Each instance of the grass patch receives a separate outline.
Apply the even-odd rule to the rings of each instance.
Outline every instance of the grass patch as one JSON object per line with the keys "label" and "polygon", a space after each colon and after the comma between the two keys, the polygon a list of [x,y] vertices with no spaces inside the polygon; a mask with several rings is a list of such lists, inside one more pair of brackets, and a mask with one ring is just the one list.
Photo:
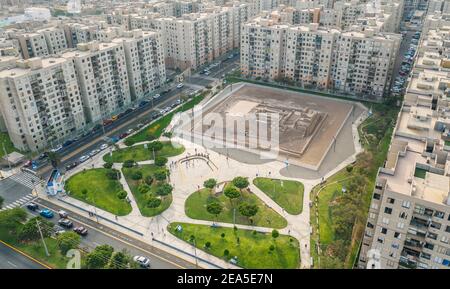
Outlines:
{"label": "grass patch", "polygon": [[[8,133],[4,132],[0,132],[0,158],[4,156],[5,155],[5,151],[6,150],[7,155],[8,154],[15,151],[18,151],[14,146],[9,137]],[[3,149],[3,147],[5,148],[5,150]]]}
{"label": "grass patch", "polygon": [[[103,158],[104,162],[122,163],[128,160],[133,160],[137,162],[141,161],[152,160],[153,158],[153,152],[147,148],[144,147],[144,144],[140,145],[119,149],[112,152],[112,159],[109,153],[104,155]],[[179,145],[179,147],[174,147],[171,142],[167,141],[168,142],[162,142],[163,148],[159,151],[155,152],[155,156],[171,157],[182,154],[185,149],[183,146]]]}
{"label": "grass patch", "polygon": [[142,142],[159,138],[162,134],[164,130],[170,123],[173,117],[176,113],[186,111],[191,109],[202,101],[208,92],[204,92],[201,94],[196,96],[189,101],[180,106],[179,108],[174,111],[170,113],[165,115],[149,125],[139,132],[127,138],[131,144]]}
{"label": "grass patch", "polygon": [[[299,267],[300,262],[299,243],[295,238],[285,235],[281,235],[274,241],[270,233],[262,233],[248,230],[219,227],[214,228],[210,226],[182,223],[171,223],[168,227],[168,231],[177,237],[189,243],[191,236],[195,236],[195,243],[196,247],[210,254],[227,261],[236,256],[238,266],[249,269],[294,269]],[[177,232],[175,228],[179,225],[183,226],[182,232]],[[205,247],[206,242],[210,242],[211,246],[207,250]],[[230,251],[228,257],[224,256],[224,250]],[[269,248],[272,244],[275,249],[271,252]],[[222,233],[225,234],[224,238],[220,237]],[[239,244],[236,242],[239,237]]]}
{"label": "grass patch", "polygon": [[[233,201],[234,207],[233,206],[228,198],[222,193],[215,195],[212,190],[205,188],[191,194],[187,199],[185,203],[185,212],[188,217],[195,219],[228,223],[233,223],[234,215],[233,208],[236,208],[235,218],[236,224],[260,226],[260,227],[279,228],[283,228],[287,226],[287,221],[280,215],[272,209],[266,206],[258,197],[244,189],[241,194],[241,196]],[[257,205],[259,209],[256,215],[252,217],[253,223],[250,222],[248,218],[241,215],[238,210],[239,204],[244,202]],[[207,212],[206,208],[207,204],[213,202],[218,202],[222,204],[223,208],[222,212],[217,217]]]}
{"label": "grass patch", "polygon": [[131,205],[125,200],[122,200],[117,197],[117,193],[123,190],[121,183],[117,180],[112,180],[108,178],[107,173],[112,170],[100,168],[82,171],[69,178],[66,183],[65,188],[67,192],[70,192],[70,196],[109,212],[118,216],[123,216],[129,214],[132,209]]}
{"label": "grass patch", "polygon": [[273,200],[290,214],[296,215],[301,213],[303,208],[303,199],[304,187],[302,183],[297,181],[285,180],[274,179],[258,177],[253,180],[253,184],[256,186]]}
{"label": "grass patch", "polygon": [[[154,180],[150,187],[151,187],[150,191],[144,194],[138,191],[139,186],[147,176],[153,176],[154,172],[161,168],[154,165],[142,165],[137,167],[129,168],[123,168],[122,171],[136,201],[140,211],[142,215],[146,217],[150,217],[158,215],[165,211],[172,203],[172,194],[166,195],[168,196],[161,197],[161,204],[155,208],[151,208],[147,207],[147,202],[150,197],[157,197],[156,192],[157,182],[158,181]],[[141,180],[133,180],[131,176],[137,171],[141,172],[143,176]]]}
{"label": "grass patch", "polygon": [[19,240],[14,235],[9,232],[4,228],[0,228],[0,239],[12,246],[22,251],[52,268],[65,269],[69,260],[70,259],[61,254],[58,247],[57,242],[54,238],[45,238],[45,240],[50,256],[46,256],[45,250],[41,241],[26,243],[19,242]]}

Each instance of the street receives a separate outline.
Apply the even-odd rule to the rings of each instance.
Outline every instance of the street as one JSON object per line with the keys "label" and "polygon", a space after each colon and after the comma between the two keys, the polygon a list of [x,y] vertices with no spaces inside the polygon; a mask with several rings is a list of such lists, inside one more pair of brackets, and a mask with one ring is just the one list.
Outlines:
{"label": "street", "polygon": [[27,257],[18,252],[6,245],[0,241],[0,269],[46,269],[46,267]]}

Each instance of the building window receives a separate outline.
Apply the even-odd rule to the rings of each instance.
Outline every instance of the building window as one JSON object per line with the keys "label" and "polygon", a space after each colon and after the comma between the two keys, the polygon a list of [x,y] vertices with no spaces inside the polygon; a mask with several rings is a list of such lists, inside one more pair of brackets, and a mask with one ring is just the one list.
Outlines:
{"label": "building window", "polygon": [[434,217],[436,217],[442,219],[444,218],[445,214],[444,212],[437,211],[434,213]]}
{"label": "building window", "polygon": [[433,250],[434,249],[434,245],[430,243],[426,242],[427,243],[423,246],[426,248],[430,250]]}
{"label": "building window", "polygon": [[391,198],[387,198],[387,202],[390,204],[394,204],[395,200],[396,199]]}
{"label": "building window", "polygon": [[374,193],[373,198],[373,199],[380,200],[381,196],[380,194],[376,193]]}
{"label": "building window", "polygon": [[450,226],[446,226],[446,230],[445,231],[449,233],[450,233]]}
{"label": "building window", "polygon": [[392,208],[386,207],[385,206],[384,213],[389,214],[393,213],[392,212]]}
{"label": "building window", "polygon": [[385,228],[381,228],[380,232],[383,234],[387,234],[387,229]]}

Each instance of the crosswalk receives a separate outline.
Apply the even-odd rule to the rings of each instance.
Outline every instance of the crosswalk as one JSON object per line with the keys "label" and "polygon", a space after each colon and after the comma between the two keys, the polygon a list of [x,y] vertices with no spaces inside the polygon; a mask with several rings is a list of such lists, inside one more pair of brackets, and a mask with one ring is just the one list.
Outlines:
{"label": "crosswalk", "polygon": [[0,209],[0,211],[11,209],[22,206],[27,203],[31,201],[37,197],[35,196],[30,193],[31,194],[26,195],[23,197],[19,199],[18,199],[11,203],[6,205]]}
{"label": "crosswalk", "polygon": [[37,185],[42,182],[39,177],[34,175],[30,173],[24,172],[20,172],[18,173],[13,175],[9,177],[10,179],[27,187],[31,189],[32,189]]}

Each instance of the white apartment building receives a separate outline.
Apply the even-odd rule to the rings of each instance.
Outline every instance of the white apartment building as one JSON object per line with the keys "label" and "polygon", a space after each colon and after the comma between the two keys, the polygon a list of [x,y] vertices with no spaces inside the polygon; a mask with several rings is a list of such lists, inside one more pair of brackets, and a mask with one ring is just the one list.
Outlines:
{"label": "white apartment building", "polygon": [[270,18],[257,18],[242,26],[241,57],[241,71],[244,76],[274,80],[279,79],[287,79],[296,83],[301,86],[312,88],[336,90],[350,94],[380,100],[388,90],[392,76],[392,71],[401,41],[401,36],[396,34],[378,34],[368,29],[363,32],[355,31],[342,32],[336,29],[319,28],[317,24],[294,26],[278,23],[278,14],[272,13]]}
{"label": "white apartment building", "polygon": [[0,117],[15,147],[25,151],[30,150],[35,151],[43,149],[58,140],[62,140],[68,137],[72,137],[74,132],[82,128],[86,123],[79,89],[74,64],[64,58],[32,58],[25,60],[18,60],[13,68],[0,70]]}
{"label": "white apartment building", "polygon": [[162,87],[166,80],[164,57],[164,53],[159,33],[139,30],[134,30],[124,33],[123,37],[117,38],[112,41],[113,43],[122,44],[124,49],[130,89],[131,99],[133,101],[140,99],[149,94]]}
{"label": "white apartment building", "polygon": [[366,268],[378,263],[381,268],[405,268],[446,269],[450,268],[450,130],[450,105],[448,99],[450,95],[450,64],[443,54],[436,50],[437,32],[432,30],[423,36],[420,44],[419,53],[408,86],[403,105],[398,117],[387,159],[383,167],[379,169],[370,207],[359,259],[358,268]]}
{"label": "white apartment building", "polygon": [[60,53],[68,48],[67,42],[65,34],[64,29],[57,27],[49,27],[51,28],[40,29],[42,30],[37,30],[36,33],[43,35],[47,44],[49,54],[51,55]]}
{"label": "white apartment building", "polygon": [[131,104],[131,99],[127,69],[125,53],[123,45],[116,43],[106,43],[90,42],[88,43],[78,44],[78,50],[66,52],[61,56],[74,63],[77,74],[84,111],[88,123],[95,123],[101,121],[122,110]]}
{"label": "white apartment building", "polygon": [[49,55],[49,51],[48,48],[47,43],[43,34],[36,33],[8,32],[8,37],[14,41],[16,48],[23,58],[26,59],[36,57],[44,57]]}

